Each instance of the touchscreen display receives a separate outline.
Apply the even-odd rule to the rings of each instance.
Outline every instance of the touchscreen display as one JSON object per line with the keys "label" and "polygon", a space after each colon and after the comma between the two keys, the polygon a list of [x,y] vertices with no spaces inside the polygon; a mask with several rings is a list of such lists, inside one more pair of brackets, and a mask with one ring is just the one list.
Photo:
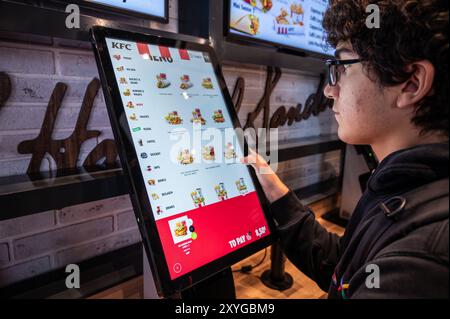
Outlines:
{"label": "touchscreen display", "polygon": [[[153,215],[158,230],[170,275],[173,280],[213,261],[269,235],[269,228],[247,167],[239,162],[243,150],[237,140],[229,112],[208,53],[106,38],[109,56],[112,62],[124,109],[124,116],[119,121],[120,125],[128,124],[151,206],[153,212],[143,212]],[[199,139],[196,133],[201,135],[200,143],[196,143]]]}
{"label": "touchscreen display", "polygon": [[322,25],[323,16],[328,4],[328,0],[230,0],[230,32],[245,37],[269,42],[328,55],[333,55],[333,51],[326,47],[324,31]]}

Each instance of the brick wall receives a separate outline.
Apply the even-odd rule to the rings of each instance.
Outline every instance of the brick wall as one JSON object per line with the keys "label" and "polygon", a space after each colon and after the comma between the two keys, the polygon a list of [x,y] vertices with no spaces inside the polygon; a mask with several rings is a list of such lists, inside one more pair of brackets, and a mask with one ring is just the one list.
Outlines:
{"label": "brick wall", "polygon": [[[0,111],[0,176],[24,174],[31,156],[17,154],[17,144],[22,141],[35,138],[39,132],[50,95],[56,83],[60,81],[68,84],[68,89],[56,123],[54,138],[65,138],[72,132],[86,87],[90,80],[97,75],[96,66],[89,44],[57,39],[30,41],[15,41],[0,39],[0,70],[8,73],[12,81],[13,92],[7,103]],[[129,197],[125,196],[73,206],[0,222],[0,287],[55,269],[138,242],[140,238],[134,218]],[[280,176],[289,186],[295,189],[316,183],[339,175],[339,151],[321,155],[315,155],[282,163],[278,167]],[[291,70],[283,70],[283,75],[272,97],[272,112],[282,105],[291,106],[305,102],[307,97],[316,90],[319,80],[318,76]],[[248,111],[252,111],[263,93],[265,80],[265,69],[261,67],[228,63],[224,68],[225,78],[231,91],[238,76],[246,78],[246,91],[239,117],[244,125]],[[328,111],[292,126],[280,128],[280,142],[303,137],[333,134],[337,129],[332,113]],[[99,94],[95,100],[88,128],[102,130],[102,135],[97,139],[89,140],[83,145],[80,159],[81,163],[89,151],[103,139],[113,138],[102,94]],[[171,2],[170,22],[167,26],[151,22],[152,27],[177,32],[177,4],[175,0]],[[44,170],[54,169],[54,165],[50,159],[42,164]],[[256,124],[261,126],[261,115]]]}

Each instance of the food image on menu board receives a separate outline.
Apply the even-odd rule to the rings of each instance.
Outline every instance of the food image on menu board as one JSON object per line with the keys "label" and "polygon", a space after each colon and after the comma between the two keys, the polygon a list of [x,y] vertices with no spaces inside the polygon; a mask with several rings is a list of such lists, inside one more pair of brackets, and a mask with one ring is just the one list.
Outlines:
{"label": "food image on menu board", "polygon": [[203,117],[201,113],[200,109],[196,108],[192,113],[193,117],[191,120],[192,123],[197,124],[205,125],[206,124],[206,120]]}
{"label": "food image on menu board", "polygon": [[213,146],[205,146],[204,148],[203,146],[202,155],[203,159],[207,161],[214,161],[215,159],[215,150]]}
{"label": "food image on menu board", "polygon": [[161,89],[169,87],[171,84],[171,82],[167,79],[167,75],[164,73],[160,73],[160,74],[156,76],[157,80],[157,88],[159,88]]}
{"label": "food image on menu board", "polygon": [[182,221],[177,223],[176,224],[176,228],[175,226],[174,232],[176,237],[182,237],[187,235],[188,227],[187,229],[186,221]]}
{"label": "food image on menu board", "polygon": [[195,191],[191,192],[191,197],[196,208],[201,207],[203,207],[205,204],[205,198],[203,197],[202,190],[201,188],[197,188]]}
{"label": "food image on menu board", "polygon": [[178,156],[177,157],[178,162],[183,165],[188,165],[193,163],[194,161],[194,157],[191,152],[187,149],[184,150],[179,152]]}
{"label": "food image on menu board", "polygon": [[131,109],[133,109],[135,107],[133,103],[134,102],[129,101],[126,106]]}
{"label": "food image on menu board", "polygon": [[227,159],[233,159],[237,157],[237,156],[232,143],[230,142],[226,144],[225,147],[224,157]]}
{"label": "food image on menu board", "polygon": [[269,11],[272,9],[273,5],[273,1],[271,0],[242,0],[245,2],[249,4],[254,7],[258,8],[265,12]]}
{"label": "food image on menu board", "polygon": [[219,200],[223,201],[227,199],[228,199],[228,194],[225,188],[224,183],[219,183],[219,184],[214,187],[216,188],[214,188]]}
{"label": "food image on menu board", "polygon": [[181,83],[180,88],[184,90],[186,90],[192,87],[193,87],[193,83],[190,80],[190,79],[189,75],[183,75],[181,78]]}
{"label": "food image on menu board", "polygon": [[129,116],[130,120],[135,121],[137,121],[137,115],[134,113]]}
{"label": "food image on menu board", "polygon": [[290,35],[305,35],[305,31],[303,19],[304,19],[304,13],[301,4],[297,4],[293,3],[289,9],[285,8],[281,8],[280,13],[275,18],[274,24],[274,28],[275,32],[279,34]]}
{"label": "food image on menu board", "polygon": [[259,19],[256,15],[252,14],[245,14],[245,15],[239,18],[235,21],[231,21],[231,28],[252,35],[257,35],[259,32],[260,23]]}
{"label": "food image on menu board", "polygon": [[287,25],[291,24],[289,20],[287,18],[288,14],[287,10],[283,9],[281,9],[281,11],[279,15],[275,18],[277,24],[282,25]]}
{"label": "food image on menu board", "polygon": [[160,197],[159,196],[157,193],[152,193],[152,195],[151,195],[153,200],[159,200]]}
{"label": "food image on menu board", "polygon": [[212,89],[214,88],[212,82],[211,78],[205,78],[204,80],[203,78],[202,86],[206,89]]}
{"label": "food image on menu board", "polygon": [[239,180],[235,182],[237,189],[241,195],[243,195],[247,193],[248,191],[247,187],[243,178],[240,178]]}
{"label": "food image on menu board", "polygon": [[212,117],[214,121],[214,122],[219,123],[223,123],[225,122],[225,118],[224,118],[222,110],[218,109],[220,110],[214,111],[214,112]]}
{"label": "food image on menu board", "polygon": [[183,120],[179,115],[177,111],[172,111],[174,112],[170,112],[165,118],[168,124],[173,125],[179,125],[183,123]]}
{"label": "food image on menu board", "polygon": [[274,28],[277,34],[293,35],[305,35],[305,31],[303,19],[304,19],[304,13],[301,4],[292,4],[290,7],[290,12],[289,14],[288,9],[282,8],[279,15],[275,19]]}
{"label": "food image on menu board", "polygon": [[197,234],[195,229],[193,220],[186,216],[178,218],[168,221],[169,228],[170,228],[174,244],[180,243],[186,240],[197,240]]}
{"label": "food image on menu board", "polygon": [[304,10],[301,4],[292,3],[290,7],[291,15],[292,20],[293,18],[293,24],[298,24],[303,26],[304,25],[303,20],[304,22]]}

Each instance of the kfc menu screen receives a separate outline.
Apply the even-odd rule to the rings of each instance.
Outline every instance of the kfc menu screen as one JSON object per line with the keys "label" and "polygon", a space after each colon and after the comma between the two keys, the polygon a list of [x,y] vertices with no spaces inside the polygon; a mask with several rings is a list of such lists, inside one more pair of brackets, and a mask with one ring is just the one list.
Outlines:
{"label": "kfc menu screen", "polygon": [[305,50],[331,55],[333,52],[327,50],[324,39],[324,31],[322,25],[323,16],[328,4],[328,0],[230,0],[230,32],[236,34],[247,37],[271,42]]}
{"label": "kfc menu screen", "polygon": [[[247,167],[239,162],[242,152],[233,129],[233,125],[208,53],[107,38],[107,45],[122,100],[126,118],[137,155],[165,255],[171,278],[175,279],[200,267],[269,235],[269,228]],[[123,123],[124,117],[118,120]]]}

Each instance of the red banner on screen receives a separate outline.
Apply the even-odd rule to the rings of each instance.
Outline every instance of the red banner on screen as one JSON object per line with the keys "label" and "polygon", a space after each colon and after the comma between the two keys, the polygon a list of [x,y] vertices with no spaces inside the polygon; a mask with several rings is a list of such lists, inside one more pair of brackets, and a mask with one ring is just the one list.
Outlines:
{"label": "red banner on screen", "polygon": [[269,229],[255,191],[244,196],[239,196],[217,203],[198,208],[187,212],[157,221],[157,225],[171,278],[175,279],[215,260],[269,235]]}
{"label": "red banner on screen", "polygon": [[140,55],[145,56],[143,55],[150,56],[150,52],[149,47],[147,44],[141,43],[137,43],[137,48]]}
{"label": "red banner on screen", "polygon": [[185,49],[179,49],[180,57],[183,60],[190,60],[190,57],[188,51]]}
{"label": "red banner on screen", "polygon": [[160,46],[159,47],[160,53],[162,58],[171,58],[171,54],[169,49],[168,47]]}

